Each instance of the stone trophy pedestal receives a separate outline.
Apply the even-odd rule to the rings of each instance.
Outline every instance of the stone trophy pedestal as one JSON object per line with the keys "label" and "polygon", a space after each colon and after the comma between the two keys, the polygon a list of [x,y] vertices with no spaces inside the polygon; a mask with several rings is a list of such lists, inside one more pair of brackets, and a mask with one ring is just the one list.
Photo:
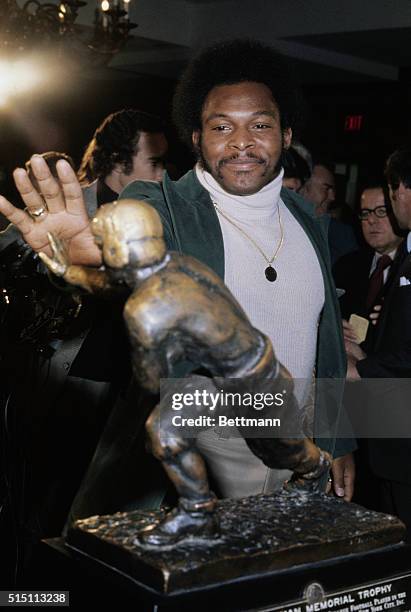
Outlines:
{"label": "stone trophy pedestal", "polygon": [[332,609],[344,612],[411,609],[411,557],[406,546],[401,544],[406,529],[397,518],[367,510],[322,494],[281,494],[220,501],[217,509],[221,524],[221,537],[208,544],[199,539],[186,540],[172,547],[159,549],[143,547],[136,539],[140,530],[162,518],[163,513],[138,511],[91,517],[77,522],[68,534],[66,542],[70,554],[109,579],[110,574],[119,576],[134,588],[141,609],[172,610],[203,610],[213,607],[217,610],[275,610],[309,612]]}

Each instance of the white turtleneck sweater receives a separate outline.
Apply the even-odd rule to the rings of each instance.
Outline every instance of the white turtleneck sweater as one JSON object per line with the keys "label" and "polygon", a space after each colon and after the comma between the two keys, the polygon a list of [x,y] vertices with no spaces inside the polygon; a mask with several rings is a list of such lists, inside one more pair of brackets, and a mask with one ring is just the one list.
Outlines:
{"label": "white turtleneck sweater", "polygon": [[[270,338],[277,358],[286,366],[296,381],[296,393],[300,406],[304,406],[309,395],[316,354],[318,321],[324,302],[324,285],[320,266],[314,249],[304,230],[280,198],[283,172],[257,193],[249,196],[235,196],[225,192],[210,174],[197,165],[195,170],[198,179],[219,209],[256,242],[268,258],[272,257],[280,242],[281,234],[278,213],[280,213],[284,236],[283,244],[273,264],[278,276],[276,282],[268,282],[264,273],[267,263],[253,243],[248,239],[217,210],[224,241],[225,265],[225,283],[244,309],[254,327],[260,330]],[[249,456],[248,461],[252,463],[260,476],[238,465],[239,482],[232,476],[233,468],[228,469],[224,483],[220,485],[225,495],[232,497],[270,491],[284,479],[280,473],[277,478],[256,458],[251,453],[243,440],[238,438],[221,440],[224,447],[220,449],[223,455],[228,453],[227,444]],[[200,448],[207,456],[206,439],[213,449],[208,461],[213,469],[213,453],[222,454],[216,449],[218,436],[212,436],[209,431],[200,435]],[[240,484],[246,473],[251,476],[250,490]],[[214,469],[222,473],[221,466],[214,465]],[[236,452],[235,463],[241,462]]]}

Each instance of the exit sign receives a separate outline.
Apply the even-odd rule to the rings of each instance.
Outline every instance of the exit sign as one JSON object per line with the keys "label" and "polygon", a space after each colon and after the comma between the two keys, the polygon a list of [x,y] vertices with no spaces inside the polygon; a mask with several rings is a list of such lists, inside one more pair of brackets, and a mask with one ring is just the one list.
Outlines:
{"label": "exit sign", "polygon": [[363,115],[347,115],[345,118],[344,130],[347,132],[361,131],[363,123],[363,119],[364,119]]}

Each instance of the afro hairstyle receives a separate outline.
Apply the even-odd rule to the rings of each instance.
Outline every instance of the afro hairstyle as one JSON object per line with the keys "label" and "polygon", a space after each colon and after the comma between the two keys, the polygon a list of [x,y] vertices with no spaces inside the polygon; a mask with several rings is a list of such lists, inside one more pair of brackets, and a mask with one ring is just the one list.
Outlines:
{"label": "afro hairstyle", "polygon": [[204,103],[209,92],[216,86],[234,84],[242,82],[256,82],[265,84],[271,92],[279,110],[282,129],[292,128],[294,130],[299,122],[302,103],[300,92],[291,75],[291,69],[283,56],[273,48],[256,41],[248,39],[237,39],[218,43],[204,49],[188,65],[177,86],[173,101],[173,119],[183,141],[192,149],[192,131],[201,130],[201,116]]}

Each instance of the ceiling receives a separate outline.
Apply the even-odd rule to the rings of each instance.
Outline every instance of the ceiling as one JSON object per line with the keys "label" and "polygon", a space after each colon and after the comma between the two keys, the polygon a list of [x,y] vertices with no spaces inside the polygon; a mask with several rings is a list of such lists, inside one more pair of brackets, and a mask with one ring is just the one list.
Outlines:
{"label": "ceiling", "polygon": [[[127,78],[131,73],[176,78],[197,47],[219,39],[248,36],[276,46],[293,61],[297,74],[303,83],[394,82],[407,72],[400,69],[411,67],[411,0],[405,0],[265,0],[166,0],[130,0],[130,19],[139,25],[133,37],[123,50],[113,58],[109,70],[118,72],[118,78]],[[79,16],[84,25],[91,25],[94,18],[94,1],[90,0]],[[107,71],[101,70],[95,73],[94,78],[103,78]]]}
{"label": "ceiling", "polygon": [[313,35],[309,34],[305,35],[287,38],[287,39],[305,44],[322,49],[325,49],[382,63],[396,65],[400,67],[411,65],[411,28],[405,26],[404,28],[382,29],[368,31],[366,30],[361,30],[349,32],[337,32]]}

